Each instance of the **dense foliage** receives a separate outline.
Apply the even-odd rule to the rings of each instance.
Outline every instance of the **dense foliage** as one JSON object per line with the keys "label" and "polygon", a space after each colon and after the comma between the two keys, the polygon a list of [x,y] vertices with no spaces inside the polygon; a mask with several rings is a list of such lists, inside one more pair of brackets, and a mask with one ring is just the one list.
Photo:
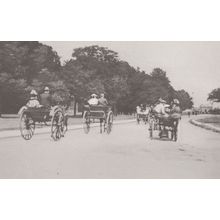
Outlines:
{"label": "dense foliage", "polygon": [[220,102],[220,88],[216,88],[218,89],[214,89],[208,96],[208,100],[215,101],[216,102]]}
{"label": "dense foliage", "polygon": [[3,112],[12,113],[17,112],[20,107],[25,103],[31,89],[35,89],[40,93],[45,86],[49,86],[52,89],[53,99],[58,102],[62,101],[68,103],[70,98],[74,98],[77,102],[82,103],[87,99],[91,93],[105,93],[108,100],[118,112],[129,113],[134,111],[136,106],[141,103],[148,104],[153,104],[161,97],[169,102],[175,97],[180,99],[182,109],[191,108],[193,104],[191,98],[185,90],[175,91],[166,75],[165,71],[159,68],[153,69],[151,73],[147,74],[139,69],[131,66],[127,62],[120,60],[117,53],[104,47],[100,47],[96,45],[87,47],[74,49],[71,59],[67,61],[61,66],[60,59],[56,52],[50,47],[37,42],[0,42],[0,106]]}

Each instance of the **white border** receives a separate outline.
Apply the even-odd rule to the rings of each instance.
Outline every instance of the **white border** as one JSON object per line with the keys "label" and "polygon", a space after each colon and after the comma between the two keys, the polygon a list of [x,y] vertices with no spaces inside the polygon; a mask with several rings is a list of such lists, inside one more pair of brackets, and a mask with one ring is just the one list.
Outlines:
{"label": "white border", "polygon": [[174,0],[158,0],[150,1],[144,0],[128,1],[112,0],[110,1],[96,0],[91,1],[87,0],[76,1],[72,0],[52,1],[46,1],[42,0],[34,1],[22,0],[18,1],[12,0],[1,2],[1,14],[0,12],[1,29],[0,40],[37,40],[41,41],[62,40],[94,41],[113,40],[117,41],[122,40],[152,40],[154,41],[175,40],[220,40],[219,21],[219,5],[217,0],[186,0],[182,1]]}
{"label": "white border", "polygon": [[[0,40],[37,40],[41,41],[60,40],[100,41],[105,40],[155,40],[220,40],[219,15],[219,8],[218,1],[194,1],[190,0],[180,1],[175,0],[133,1],[120,1],[116,0],[106,1],[101,0],[85,1],[66,1],[30,1],[26,0],[1,2],[0,24]],[[95,219],[99,220],[108,219],[167,219],[171,220],[182,219],[220,219],[219,202],[220,195],[219,181],[213,180],[132,180],[50,180],[0,180],[0,218],[5,220],[10,219],[38,219]]]}
{"label": "white border", "polygon": [[136,219],[140,220],[153,219],[169,219],[173,220],[200,219],[219,219],[220,215],[218,202],[220,197],[219,186],[219,181],[203,180],[196,180],[192,181],[186,180],[95,180],[27,180],[5,181],[2,180],[0,184],[1,190],[0,208],[1,207],[0,217],[5,220],[12,219],[30,219],[34,220],[45,219],[75,219],[79,220],[84,219],[112,220],[113,219]]}

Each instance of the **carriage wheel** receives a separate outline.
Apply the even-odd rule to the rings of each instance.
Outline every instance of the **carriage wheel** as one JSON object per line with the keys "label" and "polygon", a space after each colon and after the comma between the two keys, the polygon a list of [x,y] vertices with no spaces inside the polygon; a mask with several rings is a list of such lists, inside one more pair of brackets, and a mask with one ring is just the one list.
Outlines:
{"label": "carriage wheel", "polygon": [[90,123],[89,112],[87,111],[85,111],[83,115],[83,128],[85,133],[88,134],[90,130]]}
{"label": "carriage wheel", "polygon": [[171,133],[171,138],[169,139],[174,140],[174,130],[172,128]]}
{"label": "carriage wheel", "polygon": [[60,110],[56,110],[52,118],[51,125],[51,137],[52,137],[54,141],[56,141],[60,140],[63,135],[64,120],[64,116],[62,111]]}
{"label": "carriage wheel", "polygon": [[177,130],[175,130],[173,140],[176,141],[177,141]]}
{"label": "carriage wheel", "polygon": [[171,138],[173,141],[177,141],[177,135],[178,131],[177,133],[178,127],[178,121],[174,121],[174,124],[173,125]]}
{"label": "carriage wheel", "polygon": [[153,133],[155,124],[153,119],[150,119],[149,126],[149,135],[152,140],[153,137]]}
{"label": "carriage wheel", "polygon": [[171,133],[171,140],[176,141],[177,141],[177,127],[174,127]]}
{"label": "carriage wheel", "polygon": [[110,134],[111,130],[112,132],[113,120],[113,113],[111,112],[109,112],[107,117],[106,126],[106,130],[107,134]]}
{"label": "carriage wheel", "polygon": [[100,135],[103,131],[103,129],[105,133],[106,127],[106,121],[104,119],[100,119]]}
{"label": "carriage wheel", "polygon": [[138,114],[137,115],[137,124],[141,123],[140,122],[140,118]]}
{"label": "carriage wheel", "polygon": [[28,113],[23,112],[21,115],[20,120],[20,128],[21,136],[26,140],[30,140],[32,137],[34,133],[35,127],[35,123],[32,118],[32,117],[27,114]]}
{"label": "carriage wheel", "polygon": [[63,130],[64,135],[67,131],[68,129],[68,117],[66,114],[64,117],[64,122],[63,127],[64,125]]}

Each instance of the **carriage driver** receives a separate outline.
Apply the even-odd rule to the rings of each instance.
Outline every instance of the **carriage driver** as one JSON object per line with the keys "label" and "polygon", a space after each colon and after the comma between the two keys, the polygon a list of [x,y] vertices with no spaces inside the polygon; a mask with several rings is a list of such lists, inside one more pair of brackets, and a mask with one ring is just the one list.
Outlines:
{"label": "carriage driver", "polygon": [[44,91],[40,96],[41,105],[42,105],[47,108],[50,108],[52,103],[51,102],[51,98],[50,91],[48,87],[46,87],[45,86]]}
{"label": "carriage driver", "polygon": [[178,99],[174,99],[172,102],[171,107],[171,111],[170,111],[172,119],[173,118],[177,118],[175,119],[181,118],[181,112],[180,103]]}
{"label": "carriage driver", "polygon": [[96,94],[92,94],[90,99],[88,100],[88,104],[91,105],[98,105],[99,101],[97,98],[97,95]]}
{"label": "carriage driver", "polygon": [[98,100],[98,104],[102,105],[103,106],[107,106],[108,104],[108,102],[106,98],[105,97],[104,93],[102,93],[101,92],[100,97]]}

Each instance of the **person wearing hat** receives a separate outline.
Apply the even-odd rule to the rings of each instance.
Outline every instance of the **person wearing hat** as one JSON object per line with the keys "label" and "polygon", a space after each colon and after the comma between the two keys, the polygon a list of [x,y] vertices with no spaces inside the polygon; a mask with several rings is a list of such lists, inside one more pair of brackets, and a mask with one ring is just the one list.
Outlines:
{"label": "person wearing hat", "polygon": [[47,108],[51,107],[51,98],[50,91],[48,87],[46,87],[45,86],[44,91],[40,96],[40,100],[41,104],[42,105]]}
{"label": "person wearing hat", "polygon": [[105,97],[104,93],[102,93],[101,92],[100,97],[98,100],[98,104],[102,105],[103,106],[107,106],[108,104],[108,102],[106,98]]}
{"label": "person wearing hat", "polygon": [[162,116],[167,117],[168,117],[168,114],[166,112],[166,108],[169,106],[166,102],[166,101],[161,98],[158,100],[158,104],[155,106],[154,111]]}
{"label": "person wearing hat", "polygon": [[96,94],[92,94],[90,99],[88,101],[89,105],[98,105],[99,101],[97,98],[97,95]]}
{"label": "person wearing hat", "polygon": [[170,110],[171,116],[172,118],[176,118],[177,119],[181,118],[181,112],[180,103],[178,99],[174,99],[172,102],[171,107],[171,112]]}
{"label": "person wearing hat", "polygon": [[37,98],[38,95],[36,91],[35,90],[31,90],[30,94],[30,98],[26,105],[28,107],[40,107],[41,106],[38,100],[38,96]]}
{"label": "person wearing hat", "polygon": [[136,113],[139,114],[141,113],[141,108],[139,104],[136,108]]}

